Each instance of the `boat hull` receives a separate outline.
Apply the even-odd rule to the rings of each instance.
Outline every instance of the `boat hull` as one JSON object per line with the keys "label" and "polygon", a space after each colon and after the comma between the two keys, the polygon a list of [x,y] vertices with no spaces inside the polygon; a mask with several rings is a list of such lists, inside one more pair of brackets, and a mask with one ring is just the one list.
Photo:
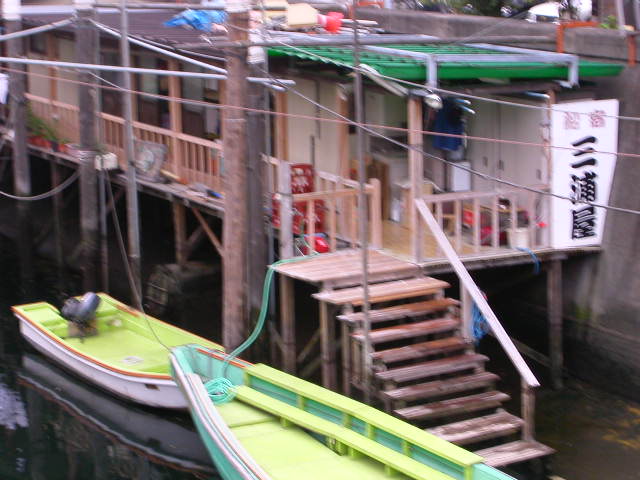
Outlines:
{"label": "boat hull", "polygon": [[37,350],[60,365],[89,382],[98,386],[126,400],[153,407],[173,409],[187,409],[187,403],[179,388],[170,376],[133,374],[109,368],[105,365],[101,365],[54,339],[21,315],[17,315],[20,323],[20,331],[24,338]]}

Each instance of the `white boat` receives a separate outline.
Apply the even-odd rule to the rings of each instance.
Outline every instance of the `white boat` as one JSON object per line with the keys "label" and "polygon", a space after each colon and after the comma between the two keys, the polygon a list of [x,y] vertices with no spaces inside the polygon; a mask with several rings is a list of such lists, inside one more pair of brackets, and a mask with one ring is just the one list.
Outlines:
{"label": "white boat", "polygon": [[84,336],[72,334],[77,330],[77,324],[64,318],[55,307],[45,302],[41,302],[13,307],[14,313],[20,322],[20,330],[25,339],[38,351],[84,379],[122,398],[152,407],[186,409],[187,404],[180,390],[170,376],[169,365],[169,348],[187,344],[199,344],[215,350],[222,350],[220,346],[203,338],[143,314],[104,294],[99,294],[100,301],[96,311],[92,334]]}

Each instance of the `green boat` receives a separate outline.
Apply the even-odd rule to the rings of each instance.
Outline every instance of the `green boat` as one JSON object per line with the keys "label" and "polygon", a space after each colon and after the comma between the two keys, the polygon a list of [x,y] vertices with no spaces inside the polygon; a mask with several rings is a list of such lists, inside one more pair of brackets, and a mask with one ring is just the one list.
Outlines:
{"label": "green boat", "polygon": [[[221,476],[226,480],[317,480],[345,480],[380,479],[389,477],[428,480],[507,480],[513,478],[483,463],[481,457],[369,406],[263,364],[254,365],[238,359],[227,358],[224,353],[195,345],[174,348],[170,356],[172,375],[186,397],[194,422]],[[227,403],[214,403],[211,392],[217,397],[222,372],[231,387]]]}

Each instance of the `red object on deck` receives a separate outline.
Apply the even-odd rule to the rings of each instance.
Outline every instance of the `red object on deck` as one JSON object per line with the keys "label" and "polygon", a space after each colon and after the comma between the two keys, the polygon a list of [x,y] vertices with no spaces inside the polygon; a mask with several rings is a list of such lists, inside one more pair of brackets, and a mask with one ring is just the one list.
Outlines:
{"label": "red object on deck", "polygon": [[[309,235],[304,235],[305,243],[311,247],[315,253],[328,253],[330,249],[328,243],[322,234],[314,235],[313,240],[310,239]],[[303,246],[300,250],[303,255],[307,255],[310,253],[308,246]]]}

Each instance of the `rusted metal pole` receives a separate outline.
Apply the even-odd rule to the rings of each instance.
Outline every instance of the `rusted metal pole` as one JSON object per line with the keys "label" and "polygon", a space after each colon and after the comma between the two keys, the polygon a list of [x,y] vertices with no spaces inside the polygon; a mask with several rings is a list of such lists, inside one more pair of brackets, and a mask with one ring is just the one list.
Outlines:
{"label": "rusted metal pole", "polygon": [[[223,343],[226,349],[237,347],[244,339],[247,328],[246,289],[247,202],[247,165],[246,158],[247,126],[246,113],[240,109],[229,108],[224,110],[223,135],[223,150],[225,154],[224,171],[224,200],[225,212],[223,224],[223,245],[225,249],[223,260]],[[248,69],[246,48],[227,52],[227,69],[226,102],[229,106],[244,106],[247,95],[247,85]],[[228,17],[229,38],[233,40],[248,40],[249,6],[247,0],[234,0],[226,2],[226,10]]]}
{"label": "rusted metal pole", "polygon": [[[95,159],[98,148],[97,133],[97,91],[94,85],[95,80],[90,71],[83,71],[78,73],[78,79],[81,83],[78,88],[79,126],[81,156],[79,165],[80,173],[80,212],[82,273],[84,290],[88,291],[97,289],[98,285],[99,259],[98,255],[99,237],[98,182]],[[95,13],[93,1],[76,1],[75,6],[78,19],[76,28],[75,47],[75,55],[77,63],[90,64],[98,63],[98,35],[97,31],[92,23]]]}

